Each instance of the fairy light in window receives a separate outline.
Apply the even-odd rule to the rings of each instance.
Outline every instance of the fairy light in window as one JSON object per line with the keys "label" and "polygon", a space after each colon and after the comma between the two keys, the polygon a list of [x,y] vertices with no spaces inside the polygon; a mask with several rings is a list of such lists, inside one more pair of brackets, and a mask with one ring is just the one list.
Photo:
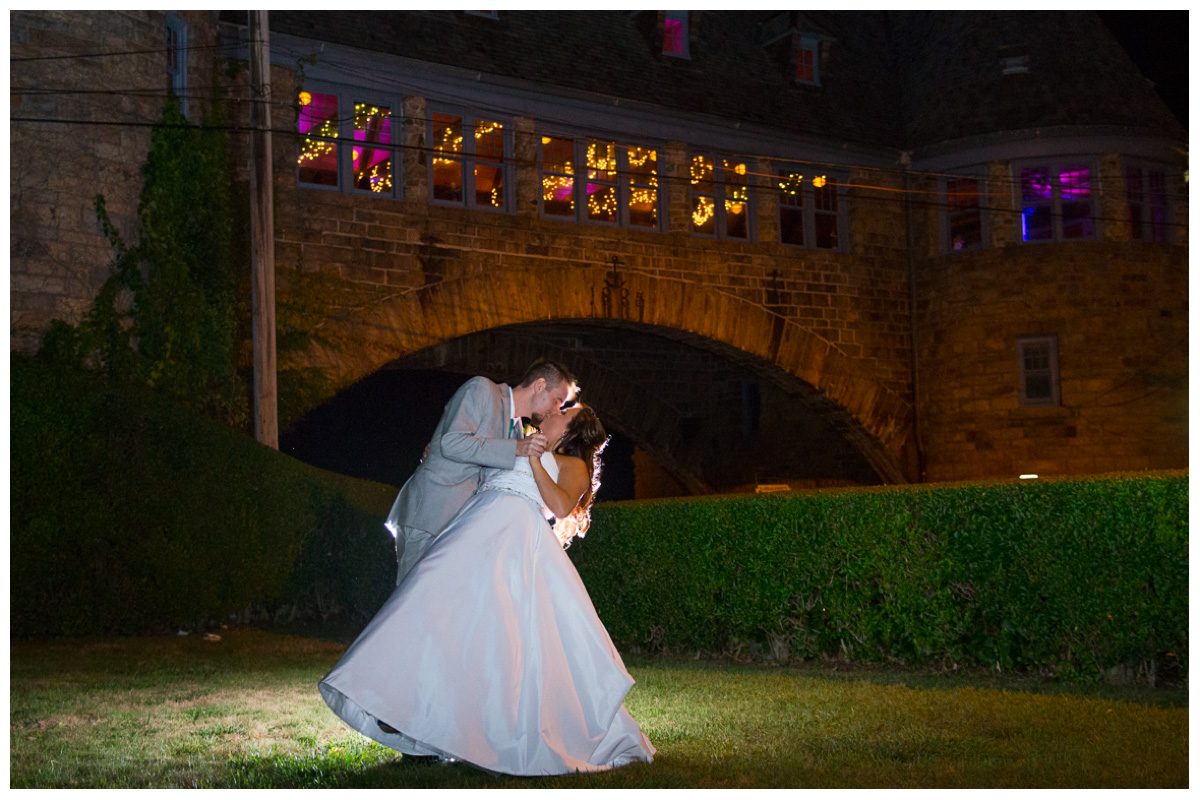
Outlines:
{"label": "fairy light in window", "polygon": [[779,181],[779,189],[786,194],[794,196],[798,195],[802,192],[803,182],[803,175],[798,173],[788,173],[784,179]]}
{"label": "fairy light in window", "polygon": [[391,190],[392,185],[390,171],[389,169],[382,174],[379,173],[379,168],[385,164],[378,164],[373,167],[369,177],[369,184],[372,191],[380,193]]}
{"label": "fairy light in window", "polygon": [[713,216],[715,212],[715,203],[711,198],[703,197],[696,197],[696,206],[693,212],[693,219],[694,225],[698,228],[703,227]]}
{"label": "fairy light in window", "polygon": [[[316,139],[306,136],[298,161],[299,165],[309,160],[315,160],[333,152],[335,148],[335,143],[326,140]],[[315,136],[337,138],[337,132],[336,119],[328,119],[323,121]]]}
{"label": "fairy light in window", "polygon": [[[448,124],[441,129],[441,141],[435,145],[435,151],[443,153],[462,153],[463,138],[460,132],[456,137],[453,125]],[[440,165],[444,166],[454,164],[456,160],[447,158],[439,158],[435,156],[432,160],[435,165]]]}

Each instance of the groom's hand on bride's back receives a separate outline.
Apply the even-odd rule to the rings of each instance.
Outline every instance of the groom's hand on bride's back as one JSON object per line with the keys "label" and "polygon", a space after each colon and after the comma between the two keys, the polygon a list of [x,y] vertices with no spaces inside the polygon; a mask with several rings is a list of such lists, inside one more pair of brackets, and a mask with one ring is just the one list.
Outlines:
{"label": "groom's hand on bride's back", "polygon": [[545,436],[542,433],[538,432],[516,441],[516,453],[518,457],[540,457],[545,450],[546,442]]}

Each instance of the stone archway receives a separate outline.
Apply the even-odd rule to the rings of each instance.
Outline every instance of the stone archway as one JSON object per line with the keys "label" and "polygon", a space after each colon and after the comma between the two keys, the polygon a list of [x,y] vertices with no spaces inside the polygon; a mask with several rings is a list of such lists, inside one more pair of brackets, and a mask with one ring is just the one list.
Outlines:
{"label": "stone archway", "polygon": [[864,365],[824,339],[767,308],[717,288],[631,270],[618,275],[598,264],[593,266],[566,265],[549,259],[541,267],[468,268],[466,275],[446,276],[431,271],[424,286],[363,293],[362,304],[340,310],[322,323],[324,333],[340,343],[338,348],[313,346],[310,364],[330,369],[341,385],[349,384],[395,360],[470,334],[526,323],[578,320],[617,326],[649,326],[662,335],[712,350],[724,358],[741,361],[765,379],[800,394],[852,444],[886,483],[904,483],[913,479],[913,410],[907,401],[869,374]]}

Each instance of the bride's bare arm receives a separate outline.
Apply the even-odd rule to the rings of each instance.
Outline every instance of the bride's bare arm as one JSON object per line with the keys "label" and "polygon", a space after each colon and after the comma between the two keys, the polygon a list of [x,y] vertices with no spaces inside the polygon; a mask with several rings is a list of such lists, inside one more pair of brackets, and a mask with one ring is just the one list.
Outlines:
{"label": "bride's bare arm", "polygon": [[534,477],[543,500],[556,518],[561,519],[570,514],[578,503],[588,485],[589,476],[583,459],[555,454],[555,458],[559,467],[559,474],[557,484],[548,474],[539,459],[531,457],[530,461]]}

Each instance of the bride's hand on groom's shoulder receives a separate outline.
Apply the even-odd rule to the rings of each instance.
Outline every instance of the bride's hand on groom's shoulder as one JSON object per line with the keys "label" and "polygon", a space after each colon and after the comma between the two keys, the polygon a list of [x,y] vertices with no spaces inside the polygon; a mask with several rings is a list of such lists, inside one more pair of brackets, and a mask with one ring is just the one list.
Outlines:
{"label": "bride's hand on groom's shoulder", "polygon": [[544,435],[539,432],[530,436],[517,440],[516,447],[516,452],[518,457],[527,457],[540,458],[546,447],[546,439]]}

